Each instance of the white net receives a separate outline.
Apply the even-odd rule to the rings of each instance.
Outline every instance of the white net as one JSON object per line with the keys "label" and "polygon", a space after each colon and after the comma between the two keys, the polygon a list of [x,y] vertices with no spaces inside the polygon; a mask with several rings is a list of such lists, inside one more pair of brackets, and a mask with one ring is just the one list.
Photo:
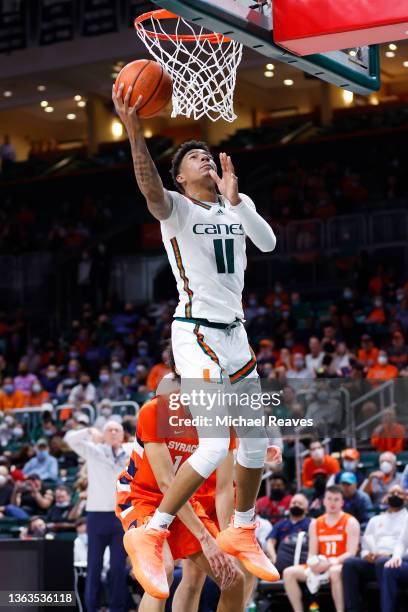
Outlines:
{"label": "white net", "polygon": [[[242,57],[242,44],[217,34],[212,34],[203,28],[198,29],[182,18],[166,19],[157,18],[153,13],[146,19],[135,22],[136,31],[152,55],[170,75],[173,82],[172,117],[182,115],[196,119],[206,116],[213,121],[220,119],[231,122],[236,119],[233,106],[233,99],[236,80],[236,71]],[[173,29],[172,33],[167,32],[169,27]]]}

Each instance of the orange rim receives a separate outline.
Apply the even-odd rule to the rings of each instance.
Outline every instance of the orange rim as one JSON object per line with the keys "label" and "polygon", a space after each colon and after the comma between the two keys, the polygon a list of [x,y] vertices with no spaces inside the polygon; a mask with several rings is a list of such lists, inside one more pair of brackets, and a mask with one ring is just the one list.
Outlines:
{"label": "orange rim", "polygon": [[144,32],[149,38],[161,40],[165,41],[170,39],[176,42],[181,41],[188,42],[207,41],[211,44],[227,43],[231,41],[231,39],[221,34],[215,33],[210,33],[197,35],[177,34],[168,34],[160,33],[146,29],[144,25],[144,22],[151,18],[159,20],[172,19],[181,19],[177,15],[165,9],[158,9],[156,10],[147,12],[137,17],[134,21],[134,26],[137,31]]}

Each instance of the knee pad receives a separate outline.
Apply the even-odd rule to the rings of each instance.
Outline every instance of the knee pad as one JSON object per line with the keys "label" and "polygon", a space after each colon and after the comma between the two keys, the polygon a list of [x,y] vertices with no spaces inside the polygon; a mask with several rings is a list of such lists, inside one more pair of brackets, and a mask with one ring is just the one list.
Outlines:
{"label": "knee pad", "polygon": [[264,467],[265,460],[268,446],[268,441],[267,437],[256,438],[252,437],[247,437],[245,438],[240,438],[236,459],[238,464],[246,468],[259,469]]}
{"label": "knee pad", "polygon": [[207,479],[214,470],[226,459],[230,444],[230,438],[200,438],[199,442],[199,446],[195,452],[187,460],[193,469],[204,478]]}

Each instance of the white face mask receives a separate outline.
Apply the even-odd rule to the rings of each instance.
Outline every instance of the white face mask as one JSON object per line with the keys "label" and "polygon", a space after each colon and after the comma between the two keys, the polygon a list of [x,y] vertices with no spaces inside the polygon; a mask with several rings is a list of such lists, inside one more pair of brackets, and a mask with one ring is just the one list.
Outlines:
{"label": "white face mask", "polygon": [[383,366],[387,364],[388,360],[386,356],[380,355],[378,358],[378,360],[379,364]]}
{"label": "white face mask", "polygon": [[2,487],[6,484],[7,480],[6,476],[5,476],[1,474],[0,477],[0,487]]}
{"label": "white face mask", "polygon": [[353,472],[355,471],[357,467],[357,463],[356,461],[348,460],[343,460],[343,467],[345,471],[349,471]]}
{"label": "white face mask", "polygon": [[318,460],[323,459],[324,455],[324,451],[322,448],[318,448],[311,451],[311,456],[314,460]]}
{"label": "white face mask", "polygon": [[381,471],[385,474],[389,474],[391,473],[393,469],[393,465],[391,462],[387,461],[382,461],[380,465],[380,467]]}

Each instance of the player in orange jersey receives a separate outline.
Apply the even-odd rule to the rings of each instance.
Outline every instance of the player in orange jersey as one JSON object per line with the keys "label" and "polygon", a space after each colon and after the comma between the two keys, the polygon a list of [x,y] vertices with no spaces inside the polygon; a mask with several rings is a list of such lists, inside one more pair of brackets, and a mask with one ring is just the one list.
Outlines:
{"label": "player in orange jersey", "polygon": [[336,485],[327,487],[323,501],[326,513],[311,523],[309,529],[309,547],[307,564],[292,566],[285,569],[283,575],[285,588],[294,612],[303,612],[302,593],[298,582],[306,582],[310,592],[315,593],[321,584],[329,581],[336,612],[344,612],[344,601],[341,574],[342,566],[346,558],[357,555],[360,532],[360,525],[356,519],[342,510],[344,500],[341,488]]}
{"label": "player in orange jersey", "polygon": [[[124,544],[134,567],[145,562],[145,552],[132,544],[132,534],[150,518],[160,503],[163,493],[171,483],[179,466],[193,453],[198,443],[194,428],[180,428],[176,435],[169,430],[165,437],[159,437],[160,428],[158,422],[164,423],[169,415],[167,397],[160,396],[153,399],[143,406],[139,414],[134,449],[126,469],[119,476],[117,486],[117,515],[125,528]],[[164,610],[165,599],[168,595],[168,586],[172,579],[174,560],[188,557],[203,571],[214,579],[222,590],[218,609],[233,612],[242,610],[244,601],[243,575],[228,557],[218,547],[214,538],[218,532],[217,525],[206,513],[198,500],[194,498],[181,509],[166,535],[163,549],[166,573],[159,581],[155,580],[156,573],[152,570],[149,594],[145,593],[139,611],[154,612]],[[216,489],[221,501],[226,498],[222,489],[216,481],[230,484],[231,476],[230,456],[225,464],[218,467],[217,472],[201,491],[201,499],[213,497]],[[223,469],[229,474],[223,476]],[[152,546],[157,550],[154,540]]]}

